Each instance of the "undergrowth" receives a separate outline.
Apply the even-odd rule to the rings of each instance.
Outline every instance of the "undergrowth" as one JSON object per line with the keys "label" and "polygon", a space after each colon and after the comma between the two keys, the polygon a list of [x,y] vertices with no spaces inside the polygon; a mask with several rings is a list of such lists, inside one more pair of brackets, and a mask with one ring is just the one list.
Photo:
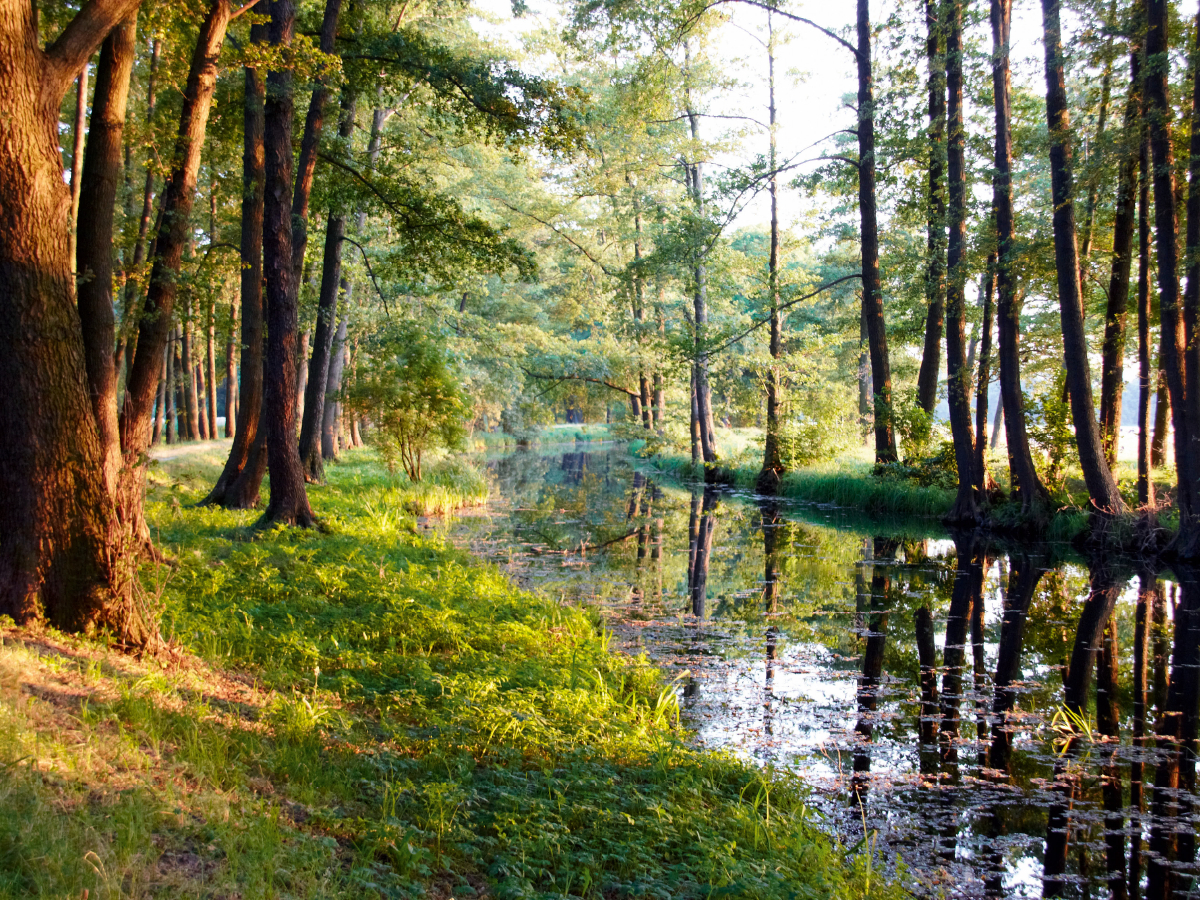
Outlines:
{"label": "undergrowth", "polygon": [[367,457],[356,455],[328,470],[329,484],[309,491],[324,530],[252,529],[257,513],[195,508],[220,460],[180,459],[156,474],[148,512],[156,539],[176,565],[148,565],[143,578],[164,604],[164,631],[180,649],[171,659],[131,661],[86,641],[5,629],[0,682],[0,897],[232,896],[250,897],[876,897],[897,893],[872,872],[869,852],[848,852],[824,834],[795,778],[694,748],[681,728],[675,691],[646,660],[617,656],[593,614],[517,589],[493,568],[475,562],[414,523],[412,485],[388,477]]}

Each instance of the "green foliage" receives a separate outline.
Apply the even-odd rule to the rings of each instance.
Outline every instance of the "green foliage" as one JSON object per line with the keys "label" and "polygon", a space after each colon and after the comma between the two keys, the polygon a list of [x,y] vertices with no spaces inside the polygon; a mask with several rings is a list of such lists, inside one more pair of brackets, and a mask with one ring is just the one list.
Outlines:
{"label": "green foliage", "polygon": [[782,424],[780,436],[781,461],[786,469],[793,469],[831,460],[859,443],[859,429],[855,417],[847,408],[846,397],[827,391],[805,393],[802,398],[792,397],[792,406],[802,405],[802,412]]}
{"label": "green foliage", "polygon": [[433,449],[461,447],[466,435],[464,420],[466,405],[457,377],[450,367],[443,347],[414,325],[403,325],[382,332],[372,341],[373,365],[363,368],[346,392],[346,403],[355,414],[369,418],[375,425],[374,440],[390,472],[399,464],[413,482],[422,481],[422,459]]}
{"label": "green foliage", "polygon": [[875,468],[876,475],[884,480],[903,481],[910,481],[923,487],[935,487],[950,491],[956,490],[958,483],[957,463],[953,442],[948,440],[943,440],[933,453],[925,457],[907,458],[901,462],[878,464]]}
{"label": "green foliage", "polygon": [[1040,458],[1043,479],[1048,489],[1056,496],[1062,498],[1066,492],[1066,476],[1069,468],[1077,469],[1079,465],[1069,402],[1065,398],[1065,371],[1060,370],[1047,391],[1043,394],[1025,397],[1028,433],[1031,444]]}

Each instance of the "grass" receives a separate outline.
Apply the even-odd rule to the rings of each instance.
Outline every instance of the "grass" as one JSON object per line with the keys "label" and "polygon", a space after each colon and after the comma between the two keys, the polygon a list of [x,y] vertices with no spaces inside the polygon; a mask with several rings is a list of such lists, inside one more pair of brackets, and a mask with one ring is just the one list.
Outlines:
{"label": "grass", "polygon": [[156,467],[148,512],[159,545],[177,561],[170,567],[147,565],[143,581],[163,609],[164,629],[177,651],[159,658],[132,659],[93,641],[2,626],[0,639],[0,897],[408,897],[808,897],[853,898],[898,895],[872,871],[869,853],[848,851],[823,834],[797,779],[694,748],[680,726],[675,692],[645,660],[615,655],[592,613],[517,589],[493,568],[476,562],[415,525],[416,487],[384,474],[370,456],[353,454],[309,494],[324,530],[251,529],[257,513],[195,508],[221,461],[216,451],[182,457]]}
{"label": "grass", "polygon": [[518,436],[499,432],[476,432],[469,440],[470,449],[479,452],[505,452],[514,450],[520,447],[534,447],[561,443],[603,441],[612,439],[607,425],[601,424],[555,424],[540,429],[527,435]]}
{"label": "grass", "polygon": [[[874,477],[871,464],[852,459],[841,459],[830,463],[812,466],[786,474],[781,481],[778,495],[786,498],[856,510],[879,516],[941,517],[949,511],[954,501],[954,492],[943,488],[921,486],[910,481]],[[669,477],[682,480],[703,478],[703,471],[692,465],[690,457],[681,455],[660,455],[652,458],[653,465]],[[742,489],[754,489],[761,467],[761,463],[738,465],[722,469],[722,480]]]}

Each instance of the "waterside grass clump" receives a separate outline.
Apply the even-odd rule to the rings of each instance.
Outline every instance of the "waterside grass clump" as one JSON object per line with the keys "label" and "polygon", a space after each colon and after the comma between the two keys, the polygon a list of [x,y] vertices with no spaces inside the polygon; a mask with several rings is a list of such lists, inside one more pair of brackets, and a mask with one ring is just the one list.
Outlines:
{"label": "waterside grass clump", "polygon": [[593,614],[517,589],[495,569],[472,560],[414,522],[407,483],[388,477],[369,459],[351,457],[309,494],[323,530],[254,529],[257,513],[193,507],[220,461],[182,457],[157,472],[148,511],[157,541],[174,565],[148,564],[142,576],[176,650],[159,658],[130,659],[95,641],[3,627],[0,675],[0,897],[61,896],[419,897],[885,897],[897,892],[872,872],[869,853],[848,852],[822,833],[795,779],[692,747],[680,727],[675,692],[645,660],[616,656]]}

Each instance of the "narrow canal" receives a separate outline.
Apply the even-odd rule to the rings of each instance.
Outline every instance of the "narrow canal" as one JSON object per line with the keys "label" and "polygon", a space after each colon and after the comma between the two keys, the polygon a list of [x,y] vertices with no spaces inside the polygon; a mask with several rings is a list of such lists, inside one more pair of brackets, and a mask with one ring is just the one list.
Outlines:
{"label": "narrow canal", "polygon": [[495,494],[487,513],[458,518],[448,526],[451,540],[500,565],[522,584],[599,610],[619,645],[675,676],[684,720],[701,744],[799,772],[812,787],[814,804],[851,846],[863,840],[920,896],[1157,898],[1190,895],[1195,856],[1196,785],[1194,748],[1200,692],[1200,587],[1169,572],[1140,572],[1112,561],[1082,559],[1062,545],[1002,546],[968,534],[952,535],[930,520],[876,522],[847,513],[697,486],[688,489],[661,483],[622,446],[578,446],[489,459]]}

